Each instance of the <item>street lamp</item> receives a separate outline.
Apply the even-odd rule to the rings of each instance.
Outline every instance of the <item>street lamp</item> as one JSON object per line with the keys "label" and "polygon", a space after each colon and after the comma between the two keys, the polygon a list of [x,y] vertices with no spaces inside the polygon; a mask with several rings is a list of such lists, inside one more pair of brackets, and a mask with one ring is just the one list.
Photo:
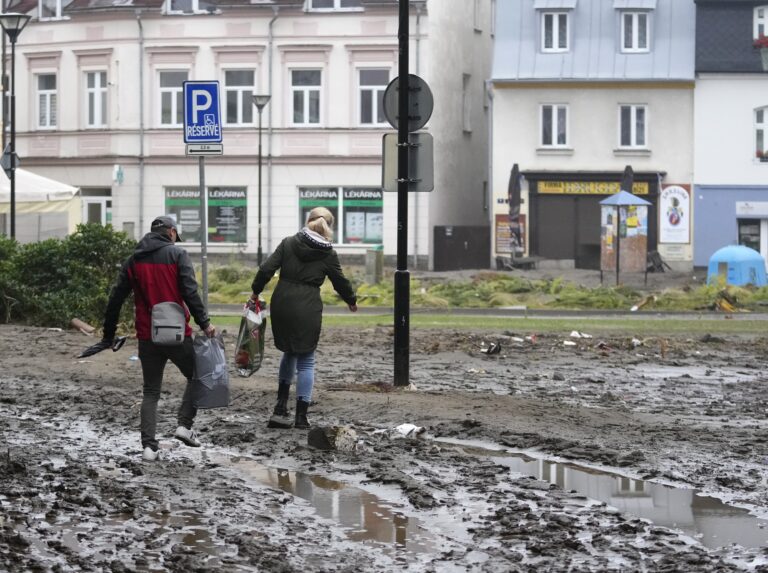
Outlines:
{"label": "street lamp", "polygon": [[262,111],[271,99],[271,95],[253,95],[253,102],[257,109],[258,113],[258,204],[258,237],[257,262],[260,268],[262,261]]}
{"label": "street lamp", "polygon": [[19,35],[30,19],[30,15],[18,13],[5,13],[0,15],[0,24],[10,40],[11,46],[11,72],[10,121],[11,128],[9,144],[3,153],[3,166],[7,165],[6,171],[9,175],[10,181],[10,238],[15,239],[15,171],[18,160],[15,151],[15,136],[16,132],[15,111],[15,45]]}

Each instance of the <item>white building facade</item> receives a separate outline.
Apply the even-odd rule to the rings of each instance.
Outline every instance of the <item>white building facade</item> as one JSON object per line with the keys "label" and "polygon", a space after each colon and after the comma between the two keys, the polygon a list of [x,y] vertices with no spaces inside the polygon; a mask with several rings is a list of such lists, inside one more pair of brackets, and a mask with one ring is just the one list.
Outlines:
{"label": "white building facade", "polygon": [[[510,254],[508,188],[512,166],[517,163],[524,177],[520,210],[525,251],[561,265],[600,269],[602,231],[600,201],[617,192],[627,164],[634,170],[634,193],[649,201],[647,226],[648,251],[658,250],[666,262],[682,271],[692,266],[691,200],[690,195],[693,178],[693,117],[695,6],[692,0],[529,0],[499,4],[492,81],[493,97],[492,156],[494,256]],[[679,208],[686,218],[687,232],[670,233],[665,200],[668,193],[680,192],[687,202]]]}
{"label": "white building facade", "polygon": [[697,76],[695,124],[696,128],[695,183],[696,236],[695,251],[695,266],[706,267],[712,254],[722,247],[738,244],[754,248],[768,261],[768,133],[768,61],[763,65],[761,51],[753,46],[754,41],[768,32],[768,2],[697,1]]}
{"label": "white building facade", "polygon": [[[199,158],[184,155],[182,84],[186,80],[218,81],[220,86],[224,155],[205,158],[209,252],[214,255],[255,254],[258,247],[259,199],[261,195],[263,250],[267,254],[302,225],[311,207],[325,205],[336,215],[336,247],[341,255],[356,255],[381,244],[386,255],[395,255],[397,194],[382,192],[382,136],[393,130],[384,117],[382,99],[385,88],[398,74],[398,4],[396,0],[31,0],[8,8],[34,15],[16,45],[16,148],[25,168],[81,188],[85,200],[85,220],[112,224],[137,238],[146,232],[155,215],[167,213],[176,217],[193,253],[202,239]],[[442,136],[462,128],[462,120],[446,113],[446,97],[435,96],[435,111],[426,128],[435,137],[435,192],[410,195],[409,254],[421,267],[430,264],[431,228],[453,215],[431,210],[437,195],[451,193],[456,182],[472,176],[483,180],[487,162],[482,150],[477,158],[444,149],[443,145],[469,145]],[[483,37],[473,30],[472,10],[491,23],[491,0],[410,2],[410,70],[437,87],[448,81],[441,74],[461,75],[461,70],[433,63],[433,11],[453,26],[470,30],[464,52],[485,54],[486,67],[490,61],[490,33]],[[262,181],[259,187],[259,116],[251,96],[266,94],[272,96],[262,113]],[[478,73],[475,108],[482,117],[482,76]],[[476,120],[477,134],[488,148],[482,118]],[[474,218],[484,220],[482,200],[478,198]],[[469,4],[468,15],[454,9]],[[439,163],[442,156],[452,159],[449,165]]]}

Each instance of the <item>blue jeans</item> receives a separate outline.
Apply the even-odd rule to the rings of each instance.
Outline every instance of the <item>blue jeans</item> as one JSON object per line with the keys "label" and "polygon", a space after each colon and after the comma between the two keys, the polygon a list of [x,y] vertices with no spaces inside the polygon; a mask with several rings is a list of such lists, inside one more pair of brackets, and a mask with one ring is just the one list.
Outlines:
{"label": "blue jeans", "polygon": [[282,357],[279,369],[279,382],[284,383],[291,384],[295,373],[297,374],[297,380],[296,395],[298,400],[310,402],[314,383],[315,351],[299,354],[285,352]]}

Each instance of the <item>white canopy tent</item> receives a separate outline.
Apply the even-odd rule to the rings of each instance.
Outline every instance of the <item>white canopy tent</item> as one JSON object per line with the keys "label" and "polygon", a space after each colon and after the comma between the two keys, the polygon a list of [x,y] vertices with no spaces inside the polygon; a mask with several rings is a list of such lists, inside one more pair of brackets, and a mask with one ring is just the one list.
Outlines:
{"label": "white canopy tent", "polygon": [[[22,243],[44,240],[50,238],[62,238],[69,234],[74,233],[78,224],[82,221],[82,205],[79,189],[22,169],[16,169],[15,209],[16,239]],[[4,174],[0,174],[0,235],[10,235],[10,180]]]}

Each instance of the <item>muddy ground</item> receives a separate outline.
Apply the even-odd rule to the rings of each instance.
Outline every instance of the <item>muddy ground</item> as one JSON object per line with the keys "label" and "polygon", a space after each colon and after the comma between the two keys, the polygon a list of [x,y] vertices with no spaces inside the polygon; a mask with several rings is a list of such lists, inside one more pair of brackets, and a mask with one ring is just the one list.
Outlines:
{"label": "muddy ground", "polygon": [[[79,332],[0,325],[0,571],[253,571],[310,572],[463,571],[768,571],[768,379],[768,340],[739,337],[633,339],[630,322],[626,336],[598,339],[506,331],[412,330],[411,375],[416,391],[392,391],[392,329],[326,328],[322,336],[311,421],[317,425],[345,425],[356,431],[353,451],[320,451],[307,446],[307,431],[265,429],[274,402],[279,354],[269,347],[263,368],[249,379],[232,376],[232,407],[200,412],[196,424],[204,447],[188,448],[171,439],[184,379],[170,365],[160,406],[161,462],[142,463],[138,430],[141,378],[135,339],[120,350],[77,361],[73,356],[95,341]],[[480,351],[491,342],[501,343],[501,353],[489,355]],[[403,423],[425,428],[404,437]]]}

